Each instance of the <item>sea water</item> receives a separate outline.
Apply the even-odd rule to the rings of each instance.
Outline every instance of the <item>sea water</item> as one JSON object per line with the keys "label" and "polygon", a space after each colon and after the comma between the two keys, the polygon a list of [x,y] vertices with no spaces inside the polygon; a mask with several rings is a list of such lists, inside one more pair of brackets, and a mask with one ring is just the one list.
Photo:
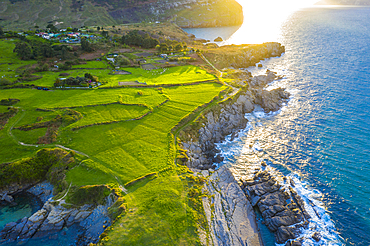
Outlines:
{"label": "sea water", "polygon": [[[266,114],[260,109],[245,116],[250,120],[246,129],[241,132],[238,139],[218,144],[225,157],[224,164],[234,165],[239,171],[241,176],[246,174],[263,160],[267,162],[268,168],[293,178],[296,184],[294,189],[300,194],[306,202],[308,211],[313,217],[310,221],[310,229],[301,233],[309,237],[313,231],[320,231],[324,238],[318,243],[312,240],[305,240],[304,245],[370,245],[370,77],[370,7],[341,7],[333,6],[302,9],[294,13],[282,26],[282,35],[280,40],[265,40],[281,42],[286,48],[286,53],[280,57],[262,61],[263,68],[248,68],[254,75],[265,73],[266,68],[277,72],[285,77],[271,84],[269,89],[280,87],[286,88],[292,95],[289,101],[280,111],[273,114]],[[262,227],[263,236],[266,245],[273,245],[274,241],[270,234]]]}

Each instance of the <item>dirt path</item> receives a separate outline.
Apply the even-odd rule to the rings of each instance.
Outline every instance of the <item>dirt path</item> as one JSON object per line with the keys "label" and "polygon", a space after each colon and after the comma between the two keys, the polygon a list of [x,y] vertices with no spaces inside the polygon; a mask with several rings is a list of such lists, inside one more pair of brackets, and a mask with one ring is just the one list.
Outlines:
{"label": "dirt path", "polygon": [[[224,77],[223,76],[223,72],[217,69],[204,55],[200,53],[199,56],[207,63],[216,71],[220,74],[220,78]],[[224,81],[225,84],[233,89],[232,93],[231,93],[227,96],[230,97],[236,94],[239,90],[238,88],[234,87],[226,82]]]}

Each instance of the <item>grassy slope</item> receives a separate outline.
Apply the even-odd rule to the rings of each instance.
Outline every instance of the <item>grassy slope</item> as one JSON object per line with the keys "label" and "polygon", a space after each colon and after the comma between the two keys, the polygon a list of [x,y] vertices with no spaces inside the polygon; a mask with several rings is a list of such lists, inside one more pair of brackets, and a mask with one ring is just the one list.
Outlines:
{"label": "grassy slope", "polygon": [[0,71],[1,77],[5,78],[13,82],[18,78],[14,77],[20,73],[16,70],[20,68],[27,65],[31,65],[36,63],[36,61],[21,61],[13,51],[15,47],[15,41],[8,41],[0,40]]}
{"label": "grassy slope", "polygon": [[[155,176],[144,180],[128,188],[128,193],[125,197],[129,211],[126,215],[122,215],[112,227],[104,241],[108,244],[115,245],[197,245],[196,222],[193,209],[188,206],[188,183],[182,175],[186,171],[174,165],[175,148],[171,130],[174,126],[198,107],[210,101],[227,87],[214,83],[203,83],[196,85],[191,85],[162,88],[163,94],[156,88],[121,88],[117,89],[40,91],[31,89],[18,89],[0,90],[0,100],[4,98],[17,98],[21,101],[15,105],[21,109],[0,132],[0,162],[7,162],[33,155],[36,150],[46,146],[31,147],[18,145],[9,134],[10,127],[34,123],[42,117],[41,121],[47,121],[62,113],[64,109],[55,109],[61,107],[72,107],[83,114],[83,119],[61,130],[57,143],[87,154],[91,157],[67,173],[67,181],[76,186],[104,184],[110,184],[116,187],[153,172],[161,172]],[[172,68],[161,76],[150,76],[159,83],[180,83],[186,81],[213,80],[215,77],[194,66]],[[34,143],[38,137],[45,133],[45,129],[38,129],[27,132],[12,129],[12,133],[18,140],[28,143]],[[70,131],[73,126],[134,118],[148,111],[148,108],[154,108],[153,112],[140,120],[93,126],[74,131]],[[148,107],[115,104],[119,102],[130,104],[144,104]],[[54,109],[54,112],[36,111],[37,108]],[[21,66],[22,62],[15,57],[13,62]],[[86,66],[98,66],[101,64],[92,63]],[[98,106],[102,104],[111,104],[107,106]],[[164,105],[159,105],[169,99]],[[142,95],[137,94],[141,91]]]}
{"label": "grassy slope", "polygon": [[[60,23],[60,27],[65,27],[72,26],[76,27],[85,26],[104,26],[115,25],[128,22],[133,23],[163,21],[172,19],[176,24],[186,26],[190,23],[194,26],[214,26],[237,25],[241,24],[243,15],[240,4],[233,0],[216,0],[209,4],[202,2],[191,3],[184,1],[171,0],[167,1],[160,0],[154,1],[130,1],[126,2],[113,0],[97,1],[94,2],[100,2],[100,7],[91,0],[84,0],[82,8],[74,8],[71,0],[56,1],[32,0],[19,1],[11,4],[9,0],[5,0],[0,3],[0,13],[1,25],[11,29],[25,29],[32,28],[36,25],[43,29],[49,22],[56,23]],[[167,4],[172,2],[179,2],[178,7],[174,7],[166,8]],[[113,13],[122,10],[122,13]],[[183,7],[180,3],[186,3]],[[109,14],[110,12],[116,19]]]}
{"label": "grassy slope", "polygon": [[[110,240],[105,243],[110,245],[166,245],[197,244],[196,227],[193,211],[189,208],[187,195],[188,189],[186,181],[180,179],[179,172],[173,163],[174,151],[172,144],[173,140],[169,133],[174,126],[184,117],[199,106],[211,100],[226,87],[213,83],[207,83],[198,85],[172,87],[163,89],[166,96],[170,98],[169,102],[158,108],[150,115],[138,121],[131,121],[114,124],[89,127],[74,132],[67,130],[62,134],[61,143],[66,146],[87,153],[91,158],[67,173],[67,181],[79,186],[83,185],[110,184],[114,185],[123,184],[134,179],[152,172],[157,172],[164,168],[172,167],[172,170],[162,173],[150,181],[146,179],[130,187],[125,199],[130,210],[127,215],[120,217],[108,233]],[[30,112],[40,112],[32,110],[36,107],[46,107],[62,105],[71,105],[91,104],[91,100],[105,102],[110,98],[117,98],[117,94],[125,95],[136,103],[144,100],[139,97],[132,96],[132,89],[126,88],[125,89],[84,91],[61,91],[49,92],[21,89],[0,91],[0,97],[12,96],[21,99],[19,106]],[[151,94],[151,99],[147,98],[145,101],[159,104],[164,96],[157,93],[155,89],[141,89],[144,94]],[[14,146],[3,146],[14,155],[18,155],[20,149],[28,149],[28,147]],[[79,94],[85,100],[78,102],[72,99]],[[53,97],[43,100],[36,100],[42,95],[50,95]],[[4,160],[4,156],[1,152],[1,159]],[[29,150],[28,154],[34,153]],[[3,129],[0,134],[4,133]],[[86,109],[90,107],[82,107]]]}
{"label": "grassy slope", "polygon": [[[167,166],[168,152],[168,148],[170,140],[168,135],[173,127],[184,117],[200,105],[213,99],[224,87],[218,84],[202,84],[202,85],[171,87],[162,90],[171,100],[158,108],[154,109],[153,113],[138,121],[128,121],[115,124],[89,127],[69,133],[64,138],[69,147],[79,150],[89,155],[94,157],[94,161],[101,164],[110,173],[114,174],[123,184],[131,180],[152,172],[158,171]],[[67,139],[72,137],[72,141]]]}
{"label": "grassy slope", "polygon": [[55,1],[33,0],[27,0],[25,1],[21,1],[11,5],[10,1],[3,1],[0,5],[0,18],[4,20],[0,23],[8,28],[16,30],[18,28],[27,29],[32,28],[36,25],[40,26],[40,28],[45,28],[49,21],[58,22],[62,22],[62,26],[66,27],[70,26],[74,26],[78,27],[86,25],[109,25],[116,24],[116,22],[107,12],[104,8],[95,6],[86,0],[82,11],[75,11],[71,6],[72,0]]}
{"label": "grassy slope", "polygon": [[195,5],[190,9],[186,8],[183,10],[177,13],[173,20],[176,24],[182,27],[209,27],[230,25],[241,25],[243,21],[243,14],[241,5],[237,1],[231,0],[223,0],[221,1],[215,1],[210,5]]}
{"label": "grassy slope", "polygon": [[158,175],[150,181],[145,180],[129,188],[129,194],[125,197],[129,211],[126,216],[120,217],[112,227],[107,232],[109,240],[107,241],[103,240],[104,245],[200,245],[196,233],[196,226],[192,211],[187,202],[187,196],[188,188],[185,181],[178,175],[179,171],[175,169]]}

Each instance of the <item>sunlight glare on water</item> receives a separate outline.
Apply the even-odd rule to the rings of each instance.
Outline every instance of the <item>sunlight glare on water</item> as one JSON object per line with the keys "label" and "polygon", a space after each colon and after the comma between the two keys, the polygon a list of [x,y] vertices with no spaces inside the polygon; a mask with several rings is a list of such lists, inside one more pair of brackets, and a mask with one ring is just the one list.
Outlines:
{"label": "sunlight glare on water", "polygon": [[243,8],[244,18],[243,24],[236,33],[235,33],[227,40],[222,45],[233,44],[255,44],[267,42],[275,42],[279,40],[282,25],[292,13],[302,8],[309,7],[319,1],[315,0],[283,0],[279,1],[273,0],[237,0]]}

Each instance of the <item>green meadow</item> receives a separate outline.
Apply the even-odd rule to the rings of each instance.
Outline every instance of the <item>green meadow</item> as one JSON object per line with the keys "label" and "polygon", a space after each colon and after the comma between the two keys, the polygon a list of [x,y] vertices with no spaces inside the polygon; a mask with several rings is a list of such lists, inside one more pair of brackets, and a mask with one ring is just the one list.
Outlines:
{"label": "green meadow", "polygon": [[[104,82],[103,87],[115,87],[119,86],[119,82],[132,81],[136,81],[150,85],[171,84],[182,84],[205,81],[216,80],[215,76],[195,66],[190,65],[164,68],[159,68],[151,70],[144,70],[138,67],[129,67],[120,69],[132,73],[124,75],[114,74],[113,68],[107,68],[106,62],[100,61],[96,61],[92,62],[88,62],[85,64],[74,65],[74,67],[82,69],[69,70],[63,71],[63,73],[68,73],[68,76],[59,76],[61,72],[38,72],[33,75],[42,76],[42,78],[31,82],[36,85],[41,86],[51,87],[57,78],[70,77],[77,77],[75,76],[83,77],[86,72],[98,77],[100,82]],[[88,69],[91,68],[99,68],[99,66],[107,69]]]}
{"label": "green meadow", "polygon": [[[35,73],[43,78],[31,82],[36,85],[52,87],[55,80],[62,73],[69,73],[73,77],[91,73],[104,82],[101,89],[53,89],[46,91],[28,88],[24,89],[0,89],[0,99],[15,98],[21,100],[13,106],[19,109],[17,114],[11,118],[0,132],[0,163],[10,162],[35,155],[36,151],[48,147],[64,146],[84,155],[83,160],[66,174],[65,181],[74,188],[89,185],[107,185],[119,191],[126,206],[125,212],[118,216],[115,222],[102,236],[101,245],[198,245],[197,224],[201,215],[190,203],[189,191],[201,184],[191,181],[195,178],[186,167],[176,164],[176,143],[173,129],[190,116],[195,117],[192,113],[204,105],[219,99],[228,87],[218,82],[215,76],[198,67],[190,65],[156,69],[147,71],[137,67],[122,68],[131,75],[115,75],[107,63],[100,61],[87,61],[86,64],[75,65],[73,70],[54,72],[50,71]],[[69,110],[78,111],[82,116],[76,121],[61,124],[57,130],[56,141],[48,145],[37,144],[38,139],[48,133],[45,127],[24,131],[16,128],[49,122],[65,114]],[[7,45],[6,52],[1,54],[9,65],[1,64],[0,76],[17,75],[17,68],[35,63],[21,61],[10,51],[15,45],[10,41],[0,41],[1,46]],[[133,81],[146,82],[151,87],[116,87],[120,81]],[[0,106],[0,114],[7,111],[7,106]],[[6,71],[9,66],[13,71]],[[138,181],[143,176],[149,177]],[[189,85],[194,82],[202,83]]]}

